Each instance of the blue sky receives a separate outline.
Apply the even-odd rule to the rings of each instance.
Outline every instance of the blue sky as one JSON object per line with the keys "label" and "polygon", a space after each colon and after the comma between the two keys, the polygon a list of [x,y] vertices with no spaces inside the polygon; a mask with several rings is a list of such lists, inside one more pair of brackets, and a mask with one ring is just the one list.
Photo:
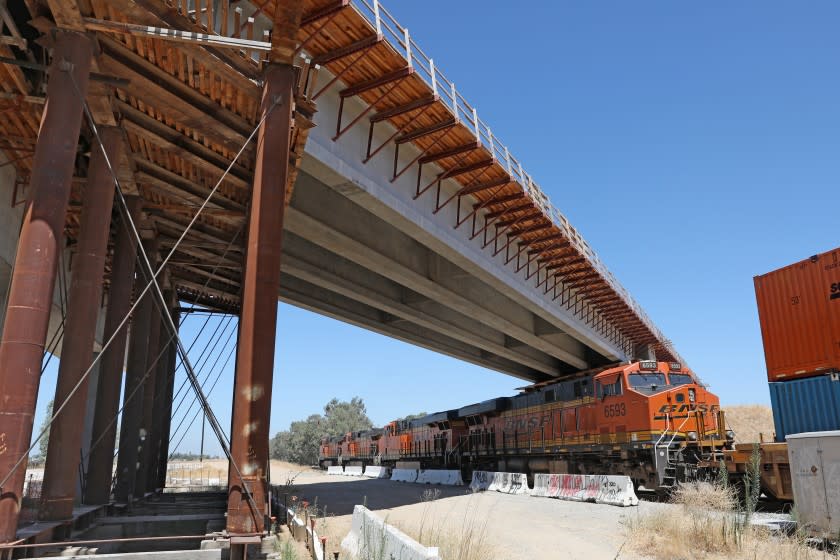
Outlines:
{"label": "blue sky", "polygon": [[[769,402],[752,277],[837,246],[840,236],[837,198],[840,191],[840,44],[840,4],[833,2],[675,2],[671,1],[523,2],[519,11],[499,3],[427,0],[384,3],[471,103],[496,134],[519,157],[541,187],[574,224],[724,404]],[[328,399],[362,396],[376,425],[412,412],[442,410],[513,391],[520,381],[301,310],[280,305],[271,431],[286,428],[291,421],[319,411]],[[211,397],[223,426],[228,426],[232,373],[230,366]],[[44,380],[39,412],[50,395],[54,377],[49,371]],[[198,449],[198,425],[189,432],[182,449]]]}

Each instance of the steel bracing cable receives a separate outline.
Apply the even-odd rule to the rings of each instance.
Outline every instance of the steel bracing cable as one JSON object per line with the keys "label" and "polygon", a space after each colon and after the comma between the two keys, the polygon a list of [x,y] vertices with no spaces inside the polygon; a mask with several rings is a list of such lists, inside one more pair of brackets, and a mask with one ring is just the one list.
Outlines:
{"label": "steel bracing cable", "polygon": [[[212,349],[205,358],[205,354],[212,346],[212,342],[219,333],[219,340],[226,333],[232,319],[232,315],[218,321],[214,330],[198,357],[197,363],[206,362],[206,358],[212,355]],[[185,378],[173,396],[173,401],[179,399],[175,410],[178,411],[189,393],[187,391],[182,394],[182,390],[187,386],[188,380]],[[220,335],[219,332],[224,323],[224,327]],[[176,373],[180,368],[182,364],[176,369]],[[198,365],[199,370],[204,366]]]}
{"label": "steel bracing cable", "polygon": [[[142,257],[142,262],[151,278],[142,291],[136,298],[132,306],[109,339],[62,403],[55,409],[47,424],[0,482],[0,490],[43,437],[90,373],[144,296],[153,286],[160,302],[165,306],[166,300],[156,278],[171,258],[204,209],[218,190],[225,178],[272,111],[281,101],[280,97],[276,98],[262,117],[197,211],[156,272],[149,261],[146,253],[142,246],[142,240],[131,216],[117,176],[100,136],[88,104],[82,94],[73,74],[68,73],[77,96],[82,101],[84,112],[101,151],[107,167],[113,178],[119,204],[118,208],[127,224],[131,226],[132,233],[138,242],[139,253]],[[212,428],[225,454],[240,480],[245,490],[246,486],[240,470],[223,441],[221,426],[203,394],[171,316],[167,312],[164,323],[173,335],[191,384],[199,397]],[[242,491],[255,508],[257,507],[250,493],[246,490]]]}
{"label": "steel bracing cable", "polygon": [[[236,330],[235,328],[231,331],[229,331],[231,316],[226,323],[224,330],[220,333],[219,342],[221,342],[222,336],[228,335],[221,350],[218,354],[213,366],[208,370],[207,374],[201,384],[202,388],[207,384],[222,353],[227,347]],[[195,397],[190,404],[187,411],[178,423],[174,431],[177,432],[183,424],[185,419],[195,402]],[[178,411],[189,393],[185,392],[179,402],[175,410],[171,413],[170,417],[174,419]],[[212,339],[209,340],[207,345],[208,347],[212,345]],[[212,350],[208,356],[208,361],[213,354]],[[182,386],[182,387],[186,385],[186,378]],[[221,325],[222,321],[220,319],[219,324]]]}
{"label": "steel bracing cable", "polygon": [[[230,359],[234,354],[229,354],[221,368],[217,374],[216,377],[207,392],[208,397],[211,395],[214,389]],[[172,459],[179,446],[187,434],[187,431],[184,431],[169,456],[168,459]],[[195,412],[190,422],[191,424],[195,422],[201,410],[200,409]]]}
{"label": "steel bracing cable", "polygon": [[[217,353],[215,360],[208,373],[207,377],[201,385],[202,390],[207,385],[213,372],[216,368],[222,355],[226,353],[227,357],[216,375],[215,379],[207,392],[207,396],[209,397],[218,380],[231,358],[237,352],[225,351]],[[171,431],[169,439],[170,444],[178,432],[195,404],[196,400],[194,397],[192,401],[175,429]],[[235,328],[229,335],[223,346],[223,350],[227,350],[237,334],[237,330]],[[179,445],[188,432],[184,429],[184,433],[178,441]],[[197,416],[193,416],[193,418],[187,426],[191,426]],[[201,411],[201,407],[196,413],[196,415]],[[230,444],[230,438],[227,443]],[[171,416],[174,418],[174,414]]]}

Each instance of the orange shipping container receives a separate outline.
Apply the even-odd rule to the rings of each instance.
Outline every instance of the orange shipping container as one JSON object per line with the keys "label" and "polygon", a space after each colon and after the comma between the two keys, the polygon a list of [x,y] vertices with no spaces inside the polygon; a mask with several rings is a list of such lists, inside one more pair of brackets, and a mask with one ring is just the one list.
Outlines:
{"label": "orange shipping container", "polygon": [[784,381],[790,379],[810,377],[834,370],[840,371],[840,248],[839,248],[754,278],[755,288],[769,381]]}

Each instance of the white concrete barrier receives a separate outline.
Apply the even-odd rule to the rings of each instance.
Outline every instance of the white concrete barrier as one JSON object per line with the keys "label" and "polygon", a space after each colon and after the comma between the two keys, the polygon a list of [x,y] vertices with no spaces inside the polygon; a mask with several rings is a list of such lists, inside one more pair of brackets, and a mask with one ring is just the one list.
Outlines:
{"label": "white concrete barrier", "polygon": [[[319,536],[310,523],[306,523],[304,519],[298,516],[292,508],[287,508],[289,516],[290,529],[297,540],[305,540],[300,535],[303,533],[309,533],[308,541],[314,543],[319,543]],[[323,554],[323,550],[321,546],[315,546],[313,560],[326,560]]]}
{"label": "white concrete barrier", "polygon": [[574,501],[585,501],[622,506],[637,506],[639,502],[635,493],[632,481],[626,476],[592,475],[550,474],[536,474],[533,496],[552,497]]}
{"label": "white concrete barrier", "polygon": [[419,472],[416,482],[426,484],[455,485],[459,486],[463,485],[459,470],[446,470],[426,469]]}
{"label": "white concrete barrier", "polygon": [[351,530],[341,543],[342,548],[351,555],[358,558],[375,558],[409,560],[440,560],[438,549],[433,547],[426,547],[418,543],[394,527],[387,524],[364,506],[356,505],[353,513]]}
{"label": "white concrete barrier", "polygon": [[494,473],[486,471],[473,471],[470,486],[471,491],[483,491],[488,490],[493,481]]}
{"label": "white concrete barrier", "polygon": [[344,472],[343,467],[339,466],[329,466],[327,469],[327,474],[330,475],[344,475]]}
{"label": "white concrete barrier", "polygon": [[363,466],[346,466],[344,470],[344,475],[347,476],[359,476],[359,477],[363,475]]}
{"label": "white concrete barrier", "polygon": [[371,478],[390,478],[391,474],[389,467],[375,466],[368,465],[364,471],[363,476]]}
{"label": "white concrete barrier", "polygon": [[528,486],[527,475],[520,473],[492,472],[481,471],[474,471],[470,486],[473,491],[480,491],[487,490],[510,494],[529,494],[530,490]]}
{"label": "white concrete barrier", "polygon": [[391,480],[399,482],[415,482],[418,477],[418,470],[410,469],[393,469],[391,476]]}

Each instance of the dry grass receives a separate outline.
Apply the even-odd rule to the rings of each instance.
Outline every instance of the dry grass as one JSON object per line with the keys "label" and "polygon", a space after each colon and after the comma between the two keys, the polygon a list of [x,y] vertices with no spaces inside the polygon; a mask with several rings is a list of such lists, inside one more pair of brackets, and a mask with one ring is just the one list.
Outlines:
{"label": "dry grass", "polygon": [[788,536],[772,534],[767,528],[745,524],[743,515],[735,510],[737,502],[731,489],[723,488],[707,483],[684,484],[675,494],[672,501],[680,508],[659,509],[652,513],[630,517],[626,524],[628,547],[641,555],[659,560],[683,559],[687,560],[750,559],[795,560],[840,560],[840,556],[808,546],[804,537],[799,535]]}
{"label": "dry grass", "polygon": [[435,488],[423,492],[424,509],[419,527],[415,530],[398,527],[404,532],[426,547],[439,547],[439,557],[448,560],[496,560],[497,555],[488,541],[487,518],[480,519],[477,515],[478,508],[468,505],[461,519],[451,519],[451,511],[444,513],[442,503],[438,501],[441,492]]}
{"label": "dry grass", "polygon": [[774,432],[773,414],[771,408],[765,405],[749,404],[743,404],[724,407],[727,426],[736,433],[736,443],[749,443],[761,441],[759,434],[763,435],[764,441],[772,441]]}

